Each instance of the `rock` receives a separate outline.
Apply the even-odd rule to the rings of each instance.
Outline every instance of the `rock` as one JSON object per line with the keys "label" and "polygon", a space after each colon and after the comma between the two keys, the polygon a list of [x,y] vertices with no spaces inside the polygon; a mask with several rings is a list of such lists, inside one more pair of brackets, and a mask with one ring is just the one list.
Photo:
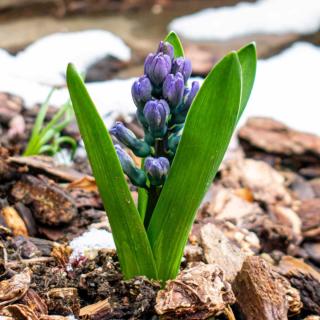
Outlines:
{"label": "rock", "polygon": [[246,320],[282,320],[287,319],[288,305],[286,298],[286,291],[266,261],[258,257],[247,257],[243,264],[241,270],[236,277],[232,286],[234,292],[241,311]]}
{"label": "rock", "polygon": [[89,67],[86,73],[86,82],[104,81],[107,80],[113,79],[118,72],[123,69],[128,68],[129,65],[127,61],[125,61],[121,60],[116,57],[108,55],[108,56],[98,61]]}
{"label": "rock", "polygon": [[245,255],[238,247],[231,243],[227,237],[216,227],[213,224],[209,223],[204,225],[201,229],[200,233],[201,241],[201,245],[203,249],[206,262],[210,264],[215,264],[219,266],[223,271],[225,275],[226,280],[232,282],[240,269],[245,258]]}
{"label": "rock", "polygon": [[309,312],[317,314],[320,314],[320,273],[313,268],[309,265],[300,260],[290,256],[284,256],[281,260],[279,264],[277,269],[279,273],[286,277],[290,282],[293,287],[299,290],[303,304],[303,308]]}
{"label": "rock", "polygon": [[221,173],[222,177],[222,184],[227,187],[232,188],[247,188],[252,194],[255,201],[259,201],[269,205],[274,204],[281,204],[287,206],[292,203],[292,199],[289,193],[285,187],[285,180],[283,176],[266,163],[262,161],[258,161],[250,159],[244,159],[230,160],[223,169]]}
{"label": "rock", "polygon": [[274,157],[273,161],[277,161],[284,165],[299,169],[307,167],[319,167],[320,153],[320,137],[315,135],[294,130],[279,122],[270,118],[256,117],[258,118],[250,118],[247,122],[238,132],[238,136],[243,147],[248,157],[254,157],[263,158],[263,155],[267,154],[267,157]]}
{"label": "rock", "polygon": [[11,192],[12,196],[17,200],[32,206],[33,210],[33,215],[35,219],[44,224],[51,226],[58,226],[58,225],[70,223],[72,219],[76,217],[77,213],[76,205],[74,201],[66,191],[51,181],[37,178],[30,175],[25,175],[22,180],[17,182],[14,186]]}
{"label": "rock", "polygon": [[204,319],[224,313],[228,305],[234,303],[235,299],[229,283],[225,281],[222,269],[217,265],[201,263],[193,267],[184,270],[179,274],[175,280],[169,280],[164,289],[159,291],[157,296],[155,309],[162,319]]}

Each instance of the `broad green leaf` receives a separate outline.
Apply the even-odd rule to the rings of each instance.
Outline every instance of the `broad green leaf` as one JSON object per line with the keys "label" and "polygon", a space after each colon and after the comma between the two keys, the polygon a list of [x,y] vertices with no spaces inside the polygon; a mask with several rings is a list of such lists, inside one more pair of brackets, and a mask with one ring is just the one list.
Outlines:
{"label": "broad green leaf", "polygon": [[208,75],[194,101],[188,114],[181,140],[166,182],[161,193],[152,217],[148,230],[148,235],[156,262],[159,279],[166,280],[175,277],[178,271],[186,242],[197,210],[220,165],[232,135],[237,119],[241,95],[241,68],[237,53],[233,52],[226,56]]}
{"label": "broad green leaf", "polygon": [[175,58],[179,57],[183,57],[184,55],[184,51],[180,40],[178,36],[175,32],[171,31],[166,37],[164,40],[165,41],[169,42],[174,48],[174,52]]}
{"label": "broad green leaf", "polygon": [[251,43],[242,48],[238,51],[238,55],[241,66],[242,72],[242,94],[238,119],[239,120],[246,106],[250,96],[253,86],[255,78],[256,72],[257,56],[255,43]]}
{"label": "broad green leaf", "polygon": [[130,192],[110,136],[88,93],[82,80],[73,65],[69,64],[67,71],[67,83],[78,124],[87,152],[88,156],[104,206],[107,212],[116,245],[121,267],[125,277],[130,278],[137,275],[145,275],[156,280],[157,276],[154,259],[144,226],[135,205]]}

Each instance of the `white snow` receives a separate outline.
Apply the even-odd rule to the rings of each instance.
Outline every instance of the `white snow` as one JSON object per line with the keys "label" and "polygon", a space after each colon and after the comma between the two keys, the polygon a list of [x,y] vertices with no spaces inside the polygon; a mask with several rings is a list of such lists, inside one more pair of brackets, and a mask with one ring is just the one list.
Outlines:
{"label": "white snow", "polygon": [[169,29],[175,31],[180,35],[188,39],[197,40],[224,40],[240,36],[256,34],[279,34],[292,33],[306,34],[316,32],[320,27],[320,0],[261,0],[255,3],[241,2],[237,5],[229,7],[213,8],[206,9],[190,15],[174,19],[169,25]]}
{"label": "white snow", "polygon": [[16,56],[12,56],[0,48],[0,63],[1,67],[0,84],[0,91],[11,85],[11,81],[18,80],[20,88],[25,82],[38,85],[38,90],[42,91],[45,86],[56,85],[63,85],[65,82],[65,71],[68,63],[72,62],[76,65],[79,72],[85,71],[89,66],[108,55],[112,55],[122,60],[129,60],[131,53],[130,48],[118,37],[108,31],[98,30],[89,30],[85,31],[68,33],[56,33],[43,38],[30,45]]}
{"label": "white snow", "polygon": [[115,249],[115,245],[112,234],[105,230],[92,229],[86,232],[79,237],[72,240],[69,245],[73,251],[71,255],[69,260],[72,261],[72,260],[85,255],[88,254],[90,255],[92,251],[94,251],[107,248],[111,249]]}
{"label": "white snow", "polygon": [[290,48],[278,55],[266,60],[259,60],[257,68],[257,72],[256,79],[252,93],[241,123],[250,116],[269,116],[281,121],[290,126],[296,129],[320,135],[319,116],[320,118],[320,48],[304,42],[300,42],[295,44]]}
{"label": "white snow", "polygon": [[[134,83],[135,78],[128,78],[130,79],[121,80],[117,79],[108,81],[88,83],[86,86],[90,95],[92,98],[98,110],[103,117],[105,122],[108,126],[113,124],[115,118],[120,114],[125,116],[133,113],[137,110],[132,100],[131,93],[131,88],[133,81]],[[68,99],[69,95],[67,89],[61,89],[54,93],[52,97],[52,101],[53,105],[61,105]]]}
{"label": "white snow", "polygon": [[[320,103],[320,92],[319,88],[320,78],[320,48],[307,43],[299,42],[278,55],[266,60],[259,60],[255,85],[246,111],[243,116],[241,124],[249,116],[255,115],[264,116],[270,116],[283,122],[294,128],[320,135],[320,127],[318,123]],[[87,85],[88,90],[100,113],[103,117],[108,127],[112,124],[115,118],[120,114],[127,116],[134,113],[136,109],[131,98],[131,88],[134,78],[123,80],[115,80],[91,83]],[[24,72],[14,74],[8,71],[12,68],[18,71],[14,66],[18,58],[10,56],[6,51],[0,49],[0,92],[5,91],[22,96],[28,106],[43,102],[50,90],[50,86],[40,83],[40,79],[29,79]],[[67,88],[56,90],[52,97],[52,104],[58,106],[64,103],[69,98]],[[60,66],[54,62],[55,56],[51,54],[52,66]],[[61,69],[52,70],[53,74],[60,74]],[[75,63],[79,69],[84,68],[85,63],[80,64],[81,68]],[[89,33],[84,33],[84,42]],[[82,62],[86,59],[77,58]],[[70,61],[76,61],[71,56]],[[61,79],[65,76],[61,74]]]}

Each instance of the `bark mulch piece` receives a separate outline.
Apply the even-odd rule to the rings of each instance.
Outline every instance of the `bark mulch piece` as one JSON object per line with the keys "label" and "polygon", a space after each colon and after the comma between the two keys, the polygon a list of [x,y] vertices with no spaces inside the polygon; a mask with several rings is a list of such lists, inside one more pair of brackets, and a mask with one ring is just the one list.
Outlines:
{"label": "bark mulch piece", "polygon": [[288,127],[282,123],[272,119],[259,117],[249,119],[244,127],[239,130],[238,135],[240,141],[248,157],[260,158],[275,164],[280,162],[281,165],[290,167],[303,173],[307,176],[320,175],[320,167],[319,163],[320,157],[320,137],[315,135],[294,130]]}
{"label": "bark mulch piece", "polygon": [[[71,258],[70,241],[91,228],[96,228],[111,231],[94,179],[90,174],[87,160],[79,159],[67,167],[56,163],[52,158],[39,156],[25,158],[21,156],[36,114],[35,110],[26,110],[23,102],[12,95],[0,95],[0,109],[5,111],[0,117],[0,128],[3,134],[0,139],[0,314],[3,319],[54,320],[67,320],[70,315],[83,319],[203,319],[213,317],[217,320],[272,319],[315,320],[320,311],[320,277],[319,273],[320,261],[320,183],[317,171],[320,166],[319,137],[298,132],[270,119],[253,118],[240,130],[239,135],[243,149],[224,162],[199,211],[189,237],[178,277],[162,285],[158,282],[139,277],[127,281],[123,279],[115,251],[110,249],[88,251]],[[20,128],[18,116],[23,116],[25,125],[24,132],[20,139],[10,140],[10,130]],[[140,127],[134,121],[128,125],[139,134]],[[13,119],[18,123],[14,127],[10,124]],[[130,186],[135,196],[137,190]]]}

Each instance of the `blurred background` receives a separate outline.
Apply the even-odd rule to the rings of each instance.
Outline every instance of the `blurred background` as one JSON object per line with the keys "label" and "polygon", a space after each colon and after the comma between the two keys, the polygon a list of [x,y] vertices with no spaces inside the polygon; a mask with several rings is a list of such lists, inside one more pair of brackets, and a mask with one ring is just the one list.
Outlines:
{"label": "blurred background", "polygon": [[148,53],[156,50],[159,41],[164,38],[168,31],[175,30],[182,39],[186,54],[193,62],[193,77],[205,77],[213,65],[225,54],[231,50],[236,50],[249,41],[256,41],[259,58],[256,83],[243,121],[250,116],[255,115],[272,117],[298,129],[320,134],[319,118],[320,96],[320,0],[260,0],[254,1],[220,0],[37,0],[0,0],[0,91],[20,97],[25,107],[31,107],[45,99],[52,85],[61,88],[54,93],[51,103],[57,107],[65,102],[68,96],[65,86],[65,70],[68,62],[72,62],[85,74],[89,90],[101,113],[109,126],[118,115],[130,116],[135,110],[130,91],[133,78],[142,74],[144,58]]}

